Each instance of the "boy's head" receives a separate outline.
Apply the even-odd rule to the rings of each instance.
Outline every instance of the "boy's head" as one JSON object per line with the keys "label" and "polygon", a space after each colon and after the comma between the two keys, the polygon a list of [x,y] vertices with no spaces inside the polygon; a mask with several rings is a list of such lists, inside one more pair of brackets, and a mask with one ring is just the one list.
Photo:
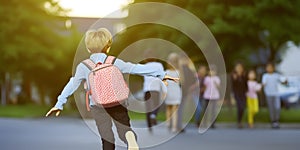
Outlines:
{"label": "boy's head", "polygon": [[105,28],[100,28],[96,30],[91,30],[87,31],[85,37],[85,41],[86,47],[89,53],[108,53],[112,43],[112,36],[110,32]]}
{"label": "boy's head", "polygon": [[272,63],[267,63],[266,66],[266,71],[269,73],[273,73],[275,70],[274,64]]}

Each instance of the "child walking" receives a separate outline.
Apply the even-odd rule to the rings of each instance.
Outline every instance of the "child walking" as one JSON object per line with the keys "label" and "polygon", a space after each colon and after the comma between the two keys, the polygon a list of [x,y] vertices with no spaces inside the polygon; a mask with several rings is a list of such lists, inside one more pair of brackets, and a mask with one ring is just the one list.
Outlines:
{"label": "child walking", "polygon": [[[215,65],[210,65],[209,69],[210,67],[209,75],[205,77],[204,81],[205,89],[203,97],[204,97],[204,109],[203,113],[208,113],[207,118],[203,118],[206,125],[211,122],[212,122],[211,127],[214,128],[215,128],[215,118],[217,114],[216,113],[217,106],[220,99],[219,86],[220,88],[220,79],[217,75],[217,70]],[[208,104],[211,103],[211,107],[208,107]]]}
{"label": "child walking", "polygon": [[275,68],[273,63],[269,63],[266,65],[266,69],[267,73],[263,74],[262,81],[264,87],[264,91],[266,96],[267,104],[268,104],[269,112],[271,123],[271,127],[274,129],[279,129],[280,127],[279,122],[280,116],[281,104],[278,89],[278,84],[286,84],[287,82],[286,80],[282,81],[281,82],[282,77],[280,74],[275,72]]}
{"label": "child walking", "polygon": [[[166,115],[167,125],[171,130],[172,132],[176,132],[180,130],[177,126],[178,110],[179,104],[181,103],[182,97],[182,92],[179,83],[172,81],[167,81],[168,87],[167,85],[167,90],[168,92],[165,100],[166,108]],[[179,71],[175,69],[178,68],[178,55],[175,53],[171,53],[168,58],[168,62],[174,66],[170,66],[169,64],[169,68],[166,71],[166,73],[170,76],[175,78],[179,78]]]}
{"label": "child walking", "polygon": [[[112,129],[112,123],[116,124],[117,131],[120,139],[127,145],[128,149],[133,150],[139,150],[138,145],[136,141],[136,135],[132,129],[130,123],[130,119],[128,115],[128,111],[126,106],[126,102],[115,106],[106,108],[98,105],[94,104],[93,100],[89,100],[89,105],[92,115],[95,120],[99,133],[101,137],[103,150],[115,150],[115,140],[114,135]],[[100,28],[96,30],[90,30],[86,32],[85,39],[85,43],[87,51],[91,54],[89,59],[96,64],[100,63],[102,64],[106,62],[107,54],[109,52],[112,42],[112,35],[106,28]],[[54,113],[58,116],[63,109],[63,105],[67,102],[68,98],[74,93],[83,81],[88,81],[89,77],[90,69],[84,63],[80,63],[77,67],[74,76],[70,78],[70,79],[57,99],[57,102],[54,107],[45,115],[48,116]],[[127,73],[141,75],[147,75],[157,77],[164,80],[165,72],[154,67],[138,64],[133,64],[129,62],[125,62],[119,59],[115,59],[112,64],[117,67],[122,73]],[[91,99],[91,96],[88,98]]]}
{"label": "child walking", "polygon": [[[157,115],[159,111],[162,100],[165,99],[165,96],[167,92],[167,88],[163,81],[162,81],[158,78],[150,76],[144,76],[144,82],[143,87],[144,95],[146,110],[146,120],[149,131],[152,132],[152,127],[156,125],[157,123]],[[156,68],[160,68],[162,72],[164,70],[163,65],[155,60],[156,59],[150,58],[152,59],[147,59],[148,62],[145,64],[148,66],[152,66]]]}
{"label": "child walking", "polygon": [[197,127],[199,127],[200,126],[201,114],[203,106],[202,107],[204,99],[203,95],[206,88],[204,84],[204,80],[207,74],[207,67],[205,65],[201,65],[199,68],[197,75],[197,76],[199,83],[199,89],[200,87],[199,94],[199,100],[195,99],[198,103],[196,107],[195,116],[195,122]]}
{"label": "child walking", "polygon": [[250,70],[248,74],[248,80],[247,84],[248,86],[248,90],[246,94],[247,96],[247,100],[248,118],[248,122],[249,128],[253,128],[254,126],[254,115],[258,113],[259,109],[258,99],[257,92],[261,90],[262,86],[262,85],[257,82],[256,79],[256,74],[254,70]]}

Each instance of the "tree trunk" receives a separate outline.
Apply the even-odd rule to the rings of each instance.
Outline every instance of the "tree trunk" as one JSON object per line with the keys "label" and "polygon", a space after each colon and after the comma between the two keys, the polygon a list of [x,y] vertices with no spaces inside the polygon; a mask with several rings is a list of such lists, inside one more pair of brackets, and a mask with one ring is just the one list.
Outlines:
{"label": "tree trunk", "polygon": [[31,82],[30,78],[28,78],[25,74],[24,76],[24,80],[22,88],[23,89],[22,92],[22,103],[29,103],[33,100],[31,100],[32,96],[31,89],[31,84],[30,80]]}
{"label": "tree trunk", "polygon": [[1,86],[1,105],[4,106],[5,106],[7,101],[5,100],[7,99],[6,96],[7,98],[6,92],[6,88],[4,83],[2,83]]}
{"label": "tree trunk", "polygon": [[274,63],[276,59],[276,50],[272,47],[270,47],[270,55],[268,59],[268,62],[273,62]]}
{"label": "tree trunk", "polygon": [[9,73],[5,73],[4,78],[4,80],[2,84],[1,85],[1,104],[3,105],[7,105],[9,100],[10,84],[10,77]]}
{"label": "tree trunk", "polygon": [[45,99],[46,94],[45,89],[46,88],[40,87],[39,87],[38,91],[39,89],[40,100],[40,104],[44,106],[46,104]]}

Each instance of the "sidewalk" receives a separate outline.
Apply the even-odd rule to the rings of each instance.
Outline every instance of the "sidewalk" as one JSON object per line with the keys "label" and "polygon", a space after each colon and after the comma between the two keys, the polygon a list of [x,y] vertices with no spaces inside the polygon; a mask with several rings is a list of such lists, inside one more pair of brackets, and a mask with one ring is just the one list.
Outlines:
{"label": "sidewalk", "polygon": [[[236,127],[234,123],[216,123],[216,129],[210,129],[204,134],[199,134],[194,124],[189,124],[186,128],[184,133],[179,134],[175,134],[169,131],[167,127],[161,123],[156,126],[151,134],[147,129],[145,121],[143,120],[137,121],[135,120],[131,123],[138,135],[138,142],[142,150],[164,150],[168,149],[177,150],[197,150],[201,149],[208,150],[251,150],[255,149],[272,150],[294,150],[299,149],[300,145],[299,141],[300,133],[300,124],[282,124],[282,128],[279,130],[273,130],[269,128],[269,124],[257,124],[257,129],[249,129],[245,128],[239,131]],[[84,121],[78,118],[52,117],[48,118],[15,119],[11,118],[0,118],[0,150],[9,150],[13,149],[17,150],[21,149],[28,150],[51,150],[55,149],[60,150],[78,150],[87,149],[92,150],[101,149],[101,143],[97,135],[97,131],[94,120],[90,119]],[[119,138],[116,138],[116,142],[118,146],[116,150],[126,150],[124,143],[121,142]]]}
{"label": "sidewalk", "polygon": [[[300,123],[281,123],[280,125],[281,129],[300,129]],[[234,123],[218,123],[218,121],[215,125],[217,130],[219,127],[220,129],[237,128],[237,125]],[[268,123],[255,123],[254,126],[253,130],[256,129],[267,129],[271,128],[271,125]],[[244,125],[243,129],[249,129],[246,123],[242,124]],[[194,127],[196,126],[193,124],[189,124],[188,126],[189,128]]]}
{"label": "sidewalk", "polygon": [[[215,125],[216,129],[237,129],[237,127],[236,123],[231,123],[216,122]],[[300,123],[281,123],[280,125],[281,129],[300,129]],[[270,123],[255,123],[254,126],[253,130],[256,129],[270,129],[271,127]],[[140,120],[132,120],[134,126],[142,127],[146,127],[146,121]],[[192,123],[190,123],[185,127],[188,129],[196,128],[196,125]],[[241,129],[249,129],[246,122],[245,124],[244,122],[244,128]],[[160,121],[159,123],[161,123]]]}

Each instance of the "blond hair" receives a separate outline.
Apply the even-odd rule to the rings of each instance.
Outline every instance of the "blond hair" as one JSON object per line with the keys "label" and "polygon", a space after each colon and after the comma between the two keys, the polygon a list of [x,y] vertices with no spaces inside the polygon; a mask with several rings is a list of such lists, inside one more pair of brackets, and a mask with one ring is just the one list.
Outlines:
{"label": "blond hair", "polygon": [[86,33],[85,38],[85,42],[87,50],[91,53],[101,53],[99,52],[107,53],[107,52],[111,45],[112,41],[112,36],[110,32],[105,28],[100,28],[96,30],[88,30]]}

